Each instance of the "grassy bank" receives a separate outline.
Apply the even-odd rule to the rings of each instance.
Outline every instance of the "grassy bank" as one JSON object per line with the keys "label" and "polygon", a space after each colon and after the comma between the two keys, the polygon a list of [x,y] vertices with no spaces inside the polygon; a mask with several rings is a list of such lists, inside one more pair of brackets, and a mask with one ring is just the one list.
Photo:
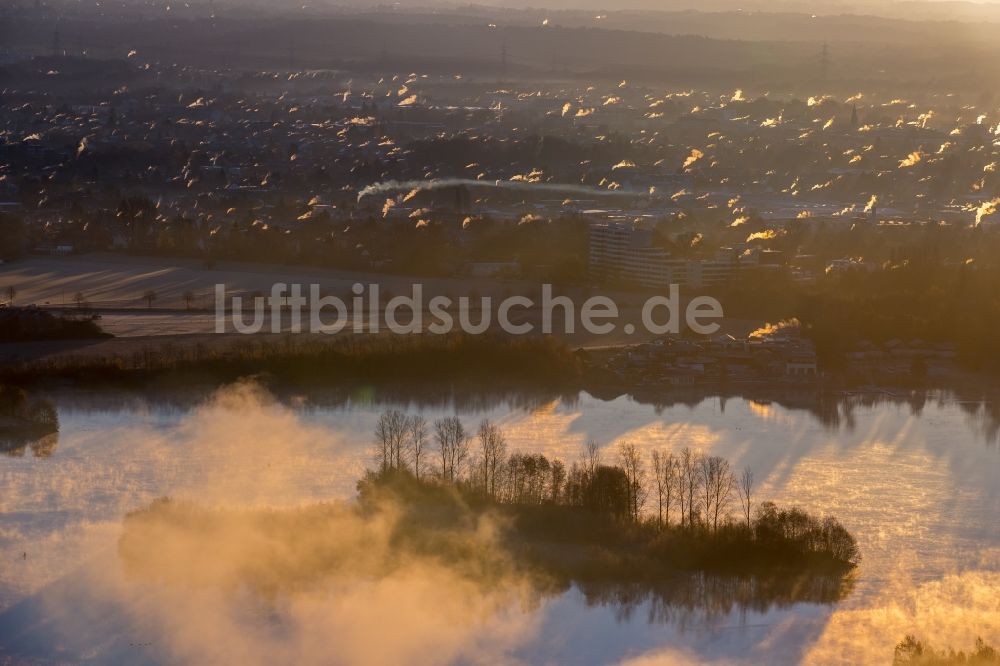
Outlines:
{"label": "grassy bank", "polygon": [[151,346],[129,354],[68,354],[0,367],[0,381],[20,385],[68,381],[80,384],[121,384],[163,381],[222,383],[253,375],[269,377],[278,382],[307,386],[328,384],[355,379],[374,381],[390,378],[396,380],[527,380],[545,385],[557,385],[578,381],[581,374],[580,361],[560,342],[550,337],[515,338],[488,336],[400,336],[383,335],[321,338],[289,336],[275,339],[245,339],[226,346]]}

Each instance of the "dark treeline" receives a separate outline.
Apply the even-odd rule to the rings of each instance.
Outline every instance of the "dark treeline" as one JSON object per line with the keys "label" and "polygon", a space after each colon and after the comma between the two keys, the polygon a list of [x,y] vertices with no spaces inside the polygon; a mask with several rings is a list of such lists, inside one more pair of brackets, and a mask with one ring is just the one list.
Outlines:
{"label": "dark treeline", "polygon": [[153,379],[199,380],[218,384],[249,376],[272,378],[275,382],[311,386],[355,379],[374,381],[390,377],[396,380],[474,380],[487,377],[494,381],[527,381],[550,387],[580,381],[580,362],[565,345],[549,337],[519,338],[457,335],[381,336],[340,336],[333,338],[294,336],[242,340],[227,346],[201,344],[148,346],[137,352],[108,354],[86,353],[9,363],[0,368],[0,380],[20,385],[62,379],[85,383],[140,382]]}
{"label": "dark treeline", "polygon": [[[614,460],[604,460],[597,443],[587,444],[580,459],[570,464],[538,454],[510,452],[502,427],[486,419],[473,432],[457,417],[446,417],[429,424],[424,418],[389,409],[376,424],[374,453],[376,468],[358,483],[362,503],[388,492],[413,510],[417,521],[424,510],[437,517],[456,511],[459,504],[499,512],[512,518],[514,538],[534,563],[574,579],[589,580],[636,576],[654,578],[672,570],[752,571],[769,568],[812,568],[846,572],[858,563],[860,555],[855,539],[834,517],[820,518],[797,508],[784,508],[756,499],[752,470],[735,473],[726,459],[685,449],[678,453],[655,450],[646,459],[634,443],[619,442]],[[577,555],[567,558],[565,548],[581,548]]]}
{"label": "dark treeline", "polygon": [[937,649],[916,639],[913,635],[907,635],[895,648],[893,666],[982,666],[994,664],[1000,664],[1000,652],[984,642],[981,637],[977,639],[973,650],[968,652],[951,649]]}
{"label": "dark treeline", "polygon": [[1000,273],[995,267],[957,261],[947,265],[932,261],[904,261],[896,263],[887,260],[883,268],[872,271],[857,271],[838,276],[827,276],[813,284],[796,283],[790,276],[768,276],[766,280],[746,278],[727,287],[721,295],[728,316],[749,316],[776,319],[796,317],[805,325],[805,332],[813,341],[821,361],[830,369],[842,368],[846,353],[865,341],[882,344],[894,339],[954,344],[963,367],[991,372],[1000,371],[995,345],[995,332],[1000,326],[1000,303],[995,289]]}
{"label": "dark treeline", "polygon": [[[2,307],[0,311],[0,342],[31,342],[43,340],[73,340],[112,337],[103,331],[95,319],[89,315],[72,316],[62,314],[58,315],[33,307]],[[8,287],[6,296],[8,301],[13,301],[14,287]]]}

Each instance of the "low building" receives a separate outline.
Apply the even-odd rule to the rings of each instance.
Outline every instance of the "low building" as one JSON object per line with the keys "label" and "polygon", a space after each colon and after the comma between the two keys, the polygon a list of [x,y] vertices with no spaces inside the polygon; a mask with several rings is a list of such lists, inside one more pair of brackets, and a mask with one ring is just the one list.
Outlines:
{"label": "low building", "polygon": [[785,364],[785,374],[794,377],[814,377],[818,375],[817,360],[815,354],[799,353],[788,355]]}

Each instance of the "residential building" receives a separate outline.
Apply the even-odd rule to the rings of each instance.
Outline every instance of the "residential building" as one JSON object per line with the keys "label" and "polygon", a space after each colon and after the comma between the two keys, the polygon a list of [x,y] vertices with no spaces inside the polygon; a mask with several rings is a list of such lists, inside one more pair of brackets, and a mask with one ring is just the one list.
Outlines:
{"label": "residential building", "polygon": [[652,231],[633,224],[617,222],[602,222],[591,225],[589,246],[590,272],[592,277],[601,281],[625,282],[652,289],[661,289],[671,284],[698,289],[718,285],[732,279],[739,267],[737,260],[697,260],[673,259],[667,251],[652,245]]}

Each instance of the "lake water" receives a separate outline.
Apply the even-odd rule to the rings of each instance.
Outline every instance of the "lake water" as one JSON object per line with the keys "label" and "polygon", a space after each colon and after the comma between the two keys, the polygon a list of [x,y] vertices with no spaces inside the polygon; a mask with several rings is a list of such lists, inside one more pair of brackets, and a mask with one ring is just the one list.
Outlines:
{"label": "lake water", "polygon": [[[144,398],[122,393],[53,395],[62,424],[57,444],[8,451],[0,460],[0,654],[127,663],[264,661],[289,657],[304,662],[488,660],[560,663],[889,663],[896,642],[911,632],[940,645],[969,648],[977,636],[1000,644],[1000,410],[989,398],[961,399],[949,395],[915,399],[826,398],[796,396],[795,403],[711,398],[655,407],[624,397],[606,401],[587,395],[503,394],[485,395],[419,390],[390,394],[372,387],[277,399],[259,389],[242,386],[207,395]],[[611,457],[614,443],[626,439],[645,449],[692,447],[728,458],[738,470],[749,464],[758,482],[757,497],[837,516],[858,538],[863,557],[852,592],[843,602],[672,610],[640,595],[628,603],[599,603],[579,589],[532,602],[468,608],[468,598],[436,600],[434,589],[419,593],[419,582],[401,583],[389,597],[413,600],[412,614],[403,600],[365,615],[372,593],[362,596],[349,617],[323,605],[322,623],[297,604],[243,612],[228,605],[216,616],[238,635],[265,627],[266,642],[248,654],[196,633],[121,576],[115,550],[124,514],[165,495],[233,506],[293,506],[353,495],[355,481],[369,462],[373,425],[387,404],[431,418],[458,413],[470,427],[487,417],[503,425],[511,448],[574,461],[586,440],[597,440]],[[383,622],[388,635],[355,646],[348,638]],[[318,652],[314,641],[342,647]]]}

